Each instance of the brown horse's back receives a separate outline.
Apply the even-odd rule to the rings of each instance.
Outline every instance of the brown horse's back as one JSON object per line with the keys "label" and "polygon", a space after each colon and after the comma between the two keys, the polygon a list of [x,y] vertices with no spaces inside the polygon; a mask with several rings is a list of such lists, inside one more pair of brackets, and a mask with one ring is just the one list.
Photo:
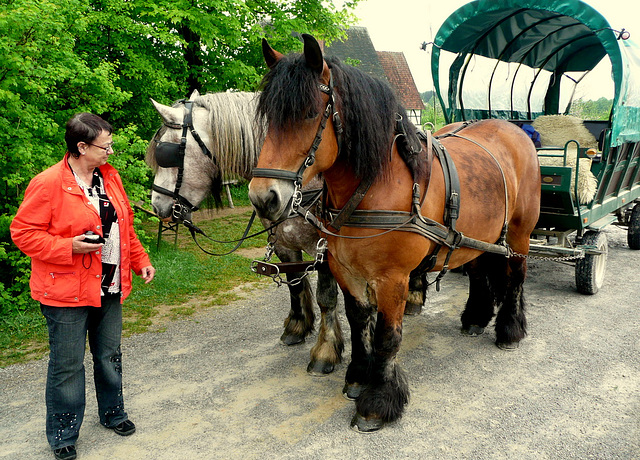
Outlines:
{"label": "brown horse's back", "polygon": [[[529,235],[534,228],[539,214],[540,192],[540,181],[539,164],[535,147],[524,131],[510,122],[502,120],[484,120],[469,124],[465,128],[463,123],[456,123],[446,126],[434,134],[451,155],[460,179],[460,215],[457,229],[467,236],[489,242],[495,242],[500,235],[506,217],[511,235],[520,235],[523,241],[512,241],[518,245],[518,251],[528,249]],[[430,187],[439,188],[443,186],[442,173],[435,174]],[[505,194],[504,182],[509,192]],[[508,208],[504,207],[508,201]]]}

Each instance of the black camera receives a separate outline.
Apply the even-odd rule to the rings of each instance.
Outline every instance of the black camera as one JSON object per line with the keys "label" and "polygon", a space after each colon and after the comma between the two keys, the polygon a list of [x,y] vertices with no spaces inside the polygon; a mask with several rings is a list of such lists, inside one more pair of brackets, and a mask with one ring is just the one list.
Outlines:
{"label": "black camera", "polygon": [[89,231],[84,234],[85,237],[84,242],[86,242],[96,244],[105,243],[105,239],[101,236],[91,231]]}

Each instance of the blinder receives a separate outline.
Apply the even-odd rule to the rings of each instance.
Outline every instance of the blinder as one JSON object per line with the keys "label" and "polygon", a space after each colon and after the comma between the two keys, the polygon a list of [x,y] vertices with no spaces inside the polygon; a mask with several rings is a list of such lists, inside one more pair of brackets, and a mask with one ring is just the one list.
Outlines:
{"label": "blinder", "polygon": [[155,151],[155,158],[158,166],[165,168],[182,167],[184,159],[184,149],[181,155],[181,144],[168,142],[158,142]]}
{"label": "blinder", "polygon": [[193,205],[184,197],[179,192],[182,184],[184,168],[184,161],[187,139],[187,133],[189,130],[200,147],[203,153],[210,158],[216,164],[216,160],[204,143],[194,127],[192,119],[193,101],[183,100],[178,101],[184,105],[186,111],[184,117],[182,125],[175,125],[165,124],[168,128],[178,129],[182,128],[182,133],[180,143],[166,142],[156,142],[155,155],[156,161],[159,166],[163,168],[178,168],[176,184],[173,192],[157,185],[152,184],[152,190],[164,195],[174,198],[174,203],[172,209],[173,218],[180,221],[186,213],[195,211],[199,208]]}

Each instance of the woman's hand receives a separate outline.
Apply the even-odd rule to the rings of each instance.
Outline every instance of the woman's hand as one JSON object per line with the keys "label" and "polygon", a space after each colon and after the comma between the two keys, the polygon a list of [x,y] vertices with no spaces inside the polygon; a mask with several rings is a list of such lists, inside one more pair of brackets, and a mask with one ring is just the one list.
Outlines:
{"label": "woman's hand", "polygon": [[151,265],[141,269],[141,276],[145,283],[146,284],[150,283],[153,279],[155,275],[156,269],[152,266]]}
{"label": "woman's hand", "polygon": [[85,236],[84,234],[73,237],[72,248],[72,253],[79,253],[84,254],[94,252],[99,250],[103,245],[103,243],[90,243],[84,241]]}

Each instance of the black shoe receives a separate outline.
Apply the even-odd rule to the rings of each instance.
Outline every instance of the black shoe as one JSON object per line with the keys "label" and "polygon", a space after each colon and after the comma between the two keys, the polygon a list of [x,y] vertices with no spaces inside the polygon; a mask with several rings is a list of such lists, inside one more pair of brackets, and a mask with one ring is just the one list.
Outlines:
{"label": "black shoe", "polygon": [[136,430],[135,424],[129,420],[126,420],[113,427],[109,427],[112,429],[119,435],[124,436],[128,436],[133,434]]}
{"label": "black shoe", "polygon": [[76,449],[74,445],[70,445],[54,450],[54,454],[57,459],[66,460],[74,460],[77,456]]}

